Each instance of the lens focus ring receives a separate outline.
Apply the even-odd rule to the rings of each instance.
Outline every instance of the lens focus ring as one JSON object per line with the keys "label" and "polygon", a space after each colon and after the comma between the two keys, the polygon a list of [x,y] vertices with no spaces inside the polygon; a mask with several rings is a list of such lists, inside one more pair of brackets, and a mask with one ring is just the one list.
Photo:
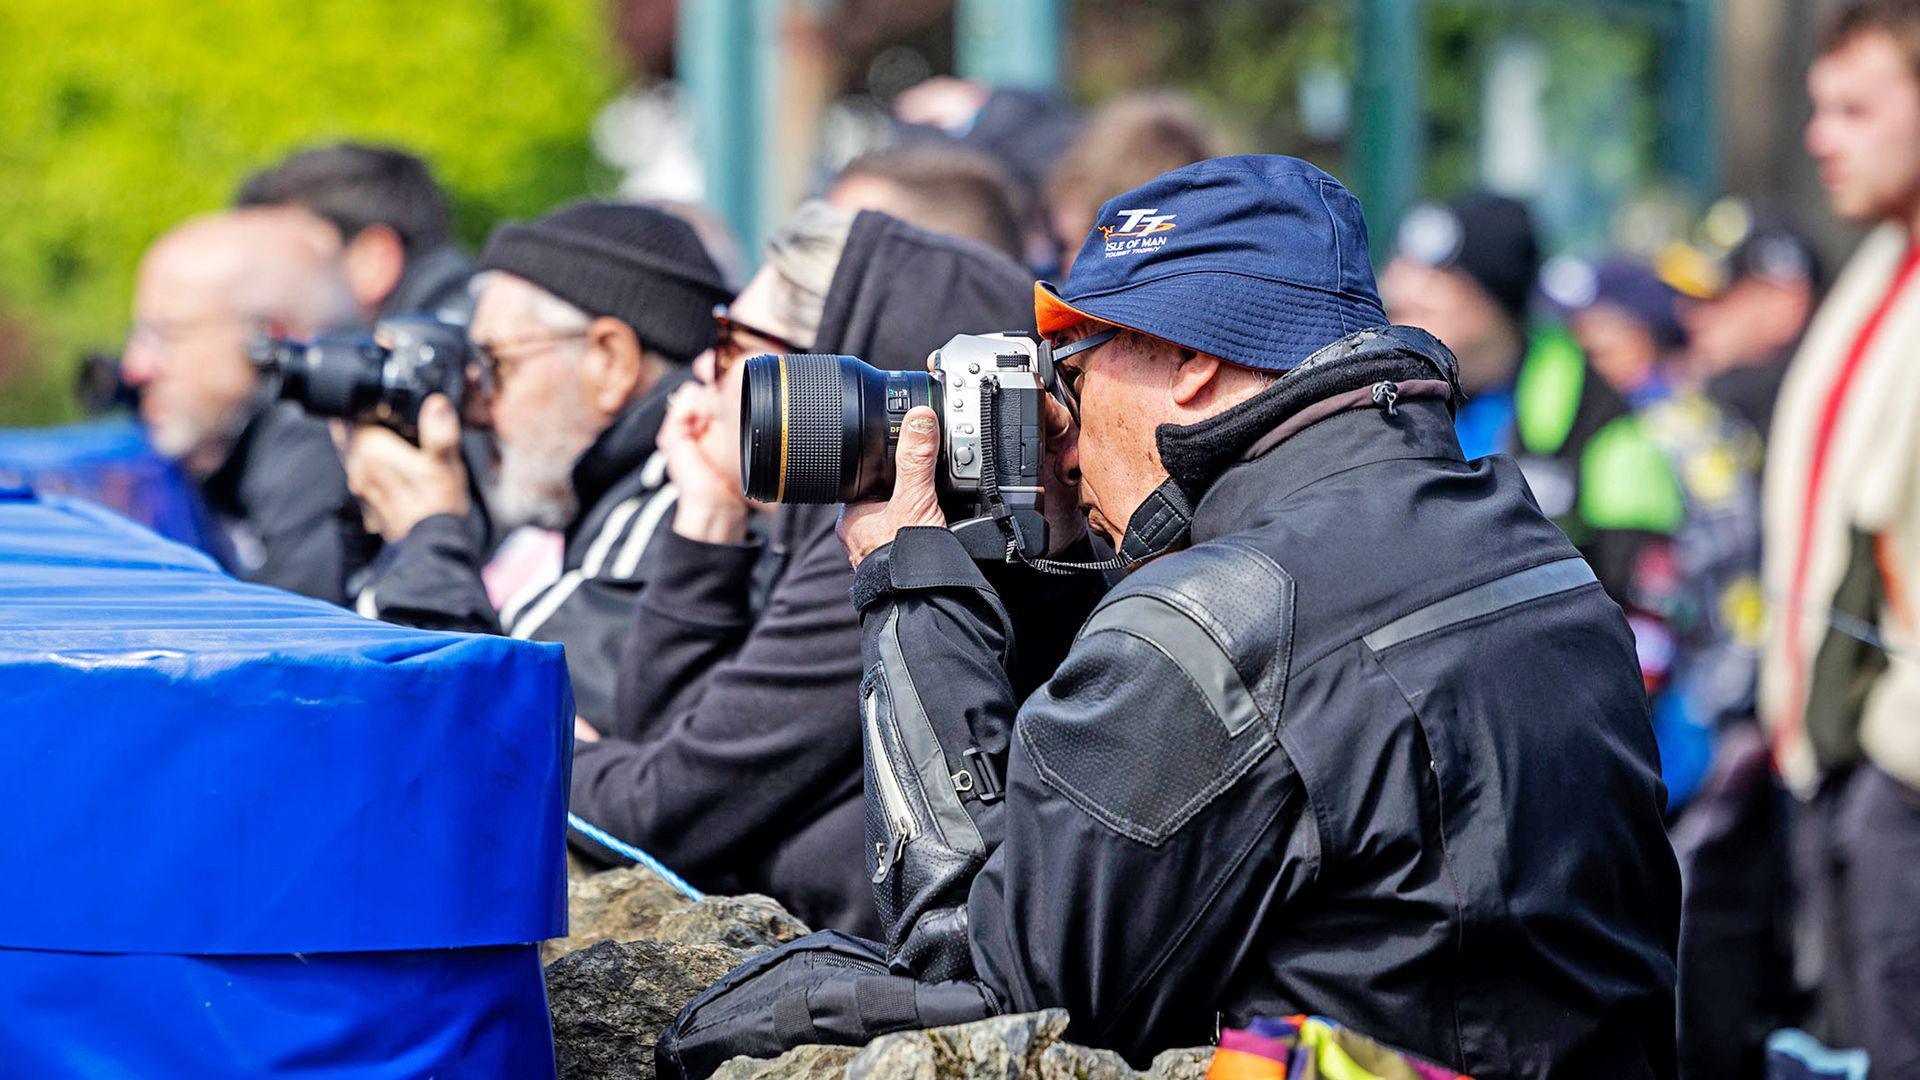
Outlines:
{"label": "lens focus ring", "polygon": [[784,357],[785,383],[783,398],[784,443],[782,457],[785,501],[800,503],[832,503],[839,500],[844,457],[846,397],[848,390],[837,355],[801,355]]}

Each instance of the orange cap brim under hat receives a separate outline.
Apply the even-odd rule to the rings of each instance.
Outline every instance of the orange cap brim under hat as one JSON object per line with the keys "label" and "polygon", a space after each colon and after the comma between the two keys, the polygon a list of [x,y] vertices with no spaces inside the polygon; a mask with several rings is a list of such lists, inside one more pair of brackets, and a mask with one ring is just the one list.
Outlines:
{"label": "orange cap brim under hat", "polygon": [[1035,327],[1042,336],[1049,336],[1083,322],[1091,321],[1103,325],[1120,325],[1080,310],[1061,298],[1049,283],[1039,280],[1034,286]]}

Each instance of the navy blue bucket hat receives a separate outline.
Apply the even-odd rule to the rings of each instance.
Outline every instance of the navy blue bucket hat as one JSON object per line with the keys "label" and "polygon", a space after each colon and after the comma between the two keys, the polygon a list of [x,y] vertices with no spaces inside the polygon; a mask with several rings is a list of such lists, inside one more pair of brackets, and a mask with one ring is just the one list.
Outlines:
{"label": "navy blue bucket hat", "polygon": [[1062,290],[1040,282],[1035,291],[1037,329],[1047,335],[1089,318],[1131,329],[1252,369],[1289,371],[1324,346],[1355,331],[1389,324],[1378,299],[1363,216],[1357,200],[1333,177],[1302,160],[1278,155],[1245,155],[1212,159],[1174,170],[1104,204]]}

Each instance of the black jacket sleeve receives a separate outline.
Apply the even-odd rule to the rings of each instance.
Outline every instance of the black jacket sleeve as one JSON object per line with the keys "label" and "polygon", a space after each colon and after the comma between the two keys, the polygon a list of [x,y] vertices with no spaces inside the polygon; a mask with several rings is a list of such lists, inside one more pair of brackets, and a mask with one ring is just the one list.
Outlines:
{"label": "black jacket sleeve", "polygon": [[850,570],[832,530],[832,515],[818,515],[813,527],[793,541],[791,558],[757,619],[750,613],[750,552],[738,546],[704,544],[667,532],[660,538],[659,560],[641,594],[608,739],[576,746],[571,792],[573,810],[591,822],[646,849],[697,882],[723,875],[743,857],[852,794],[859,743],[855,689],[859,679],[858,625],[846,594]]}
{"label": "black jacket sleeve", "polygon": [[[977,979],[1002,1009],[1068,1008],[1080,1038],[1129,1051],[1210,1038],[1213,1002],[1252,926],[1279,914],[1316,871],[1319,846],[1305,792],[1291,769],[1252,768],[1283,749],[1268,724],[1226,723],[1202,684],[1230,658],[1206,652],[1204,629],[1151,629],[1171,611],[1121,611],[1087,624],[1046,686],[1017,707],[1005,667],[1006,609],[945,530],[908,530],[861,566],[858,582],[868,675],[869,823],[878,822],[876,887],[892,960],[924,979]],[[1004,798],[982,803],[971,749],[1005,746]]]}
{"label": "black jacket sleeve", "polygon": [[397,544],[387,547],[375,563],[373,575],[356,602],[360,612],[383,620],[426,629],[497,634],[503,632],[481,576],[484,559],[472,520],[442,513],[423,519]]}
{"label": "black jacket sleeve", "polygon": [[307,417],[277,418],[263,425],[249,452],[239,491],[248,526],[256,535],[262,547],[262,562],[248,575],[251,580],[336,603],[344,602],[346,577],[357,567],[348,564],[365,553],[366,538],[357,521],[357,508],[346,487],[345,474],[325,426]]}

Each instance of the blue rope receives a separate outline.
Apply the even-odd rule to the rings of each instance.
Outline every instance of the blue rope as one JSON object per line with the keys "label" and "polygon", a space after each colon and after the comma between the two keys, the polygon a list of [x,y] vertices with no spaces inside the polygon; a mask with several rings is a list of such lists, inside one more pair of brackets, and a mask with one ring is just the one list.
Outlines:
{"label": "blue rope", "polygon": [[691,900],[697,902],[704,899],[704,895],[650,854],[615,837],[569,811],[567,819],[569,825],[608,849],[649,869]]}

